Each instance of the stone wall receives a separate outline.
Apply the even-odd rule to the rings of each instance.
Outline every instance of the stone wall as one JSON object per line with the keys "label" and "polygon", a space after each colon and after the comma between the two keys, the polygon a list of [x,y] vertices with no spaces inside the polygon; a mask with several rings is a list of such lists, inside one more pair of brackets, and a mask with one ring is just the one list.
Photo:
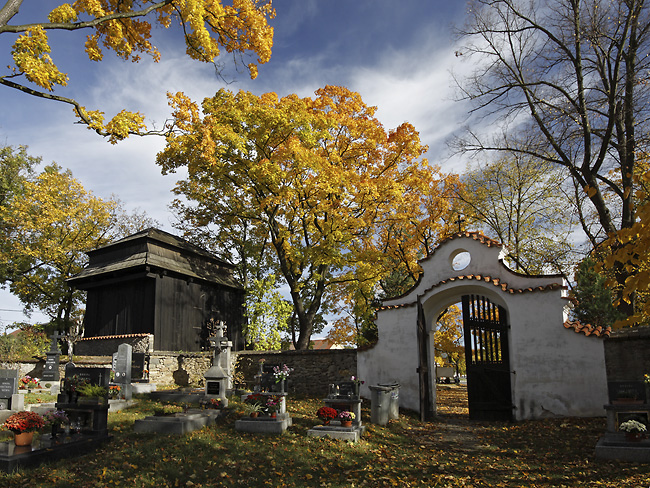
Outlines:
{"label": "stone wall", "polygon": [[212,354],[207,352],[188,353],[166,352],[157,351],[149,355],[149,382],[157,384],[174,384],[183,387],[190,386],[204,386],[204,374],[211,365]]}
{"label": "stone wall", "polygon": [[[294,370],[289,377],[288,390],[290,394],[317,396],[327,396],[329,383],[349,380],[351,376],[357,375],[357,350],[319,350],[268,352],[244,351],[232,353],[232,369],[235,373],[235,388],[252,390],[255,385],[255,376],[259,369],[259,362],[262,358],[269,365],[286,365]],[[149,381],[154,384],[204,387],[204,374],[211,365],[212,354],[207,352],[185,353],[156,351],[148,355],[146,361],[149,372]],[[41,379],[45,362],[44,360],[18,363],[0,363],[0,369],[20,369],[20,377],[27,375]],[[111,367],[112,356],[75,357],[75,365],[81,367]],[[68,356],[61,355],[60,377],[63,378]]]}
{"label": "stone wall", "polygon": [[154,338],[153,334],[127,334],[129,335],[109,336],[84,338],[77,342],[74,347],[74,355],[87,356],[93,355],[110,356],[117,351],[120,344],[130,344],[133,348],[133,352],[140,353],[149,353],[153,352]]}
{"label": "stone wall", "polygon": [[611,333],[610,337],[605,340],[605,357],[607,376],[608,381],[614,381],[618,382],[627,381],[642,381],[645,374],[650,374],[650,327],[635,327],[615,331]]}
{"label": "stone wall", "polygon": [[[236,366],[236,373],[242,372],[244,384],[236,385],[251,391],[255,384],[254,377],[259,368],[259,361],[263,358],[267,365],[280,365],[285,364],[294,370],[291,374],[288,381],[288,390],[290,394],[300,395],[319,396],[325,397],[329,391],[328,387],[330,383],[350,380],[351,375],[357,376],[357,351],[350,349],[341,350],[317,350],[268,352],[244,351],[237,353]],[[235,381],[239,379],[240,375],[236,375]]]}

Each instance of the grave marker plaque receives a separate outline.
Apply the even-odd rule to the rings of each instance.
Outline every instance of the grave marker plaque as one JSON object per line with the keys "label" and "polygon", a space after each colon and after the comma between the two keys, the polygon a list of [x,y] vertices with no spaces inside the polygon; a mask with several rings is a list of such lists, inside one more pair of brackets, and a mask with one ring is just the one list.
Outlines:
{"label": "grave marker plaque", "polygon": [[623,403],[627,402],[642,403],[647,403],[645,385],[643,381],[625,381],[621,382],[612,381],[608,382],[609,403]]}
{"label": "grave marker plaque", "polygon": [[19,371],[14,369],[0,369],[0,410],[7,410],[13,408],[12,401],[13,399],[17,398],[18,390],[18,383]]}
{"label": "grave marker plaque", "polygon": [[75,375],[91,384],[102,386],[108,386],[110,378],[110,370],[106,368],[89,368],[74,367],[70,368],[66,368],[66,378],[69,378]]}
{"label": "grave marker plaque", "polygon": [[13,394],[17,393],[17,388],[16,383],[14,378],[0,378],[0,399],[11,399]]}

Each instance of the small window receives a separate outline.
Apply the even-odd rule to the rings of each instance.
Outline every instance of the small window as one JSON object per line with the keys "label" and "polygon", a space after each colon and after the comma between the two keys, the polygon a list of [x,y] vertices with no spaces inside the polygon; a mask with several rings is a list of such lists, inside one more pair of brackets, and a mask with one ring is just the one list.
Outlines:
{"label": "small window", "polygon": [[451,256],[451,265],[454,271],[459,271],[465,269],[469,265],[471,261],[471,256],[469,252],[462,250]]}

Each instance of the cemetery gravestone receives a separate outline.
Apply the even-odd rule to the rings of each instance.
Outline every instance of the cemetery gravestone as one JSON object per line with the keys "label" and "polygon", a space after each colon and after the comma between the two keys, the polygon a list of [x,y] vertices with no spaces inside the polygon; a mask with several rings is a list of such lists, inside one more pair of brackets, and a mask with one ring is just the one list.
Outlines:
{"label": "cemetery gravestone", "polygon": [[19,371],[17,370],[0,369],[0,410],[7,410],[12,409],[12,400],[18,393],[18,381]]}
{"label": "cemetery gravestone", "polygon": [[118,347],[118,351],[116,354],[114,362],[115,383],[120,384],[123,398],[129,401],[132,397],[131,380],[132,350],[132,346],[128,344],[122,344]]}
{"label": "cemetery gravestone", "polygon": [[42,379],[45,381],[59,381],[60,379],[59,369],[60,357],[61,352],[58,346],[58,339],[65,337],[65,334],[60,334],[56,331],[51,337],[52,341],[50,350],[46,354],[46,361],[43,372]]}
{"label": "cemetery gravestone", "polygon": [[132,352],[131,369],[131,382],[138,381],[145,381],[144,373],[145,367],[145,353]]}
{"label": "cemetery gravestone", "polygon": [[63,392],[59,396],[59,400],[55,405],[57,409],[64,410],[70,420],[71,426],[80,433],[97,436],[108,436],[107,424],[108,406],[107,402],[103,403],[91,403],[85,404],[77,402],[77,396],[71,392],[69,386],[80,380],[84,381],[90,384],[108,388],[110,379],[110,370],[106,368],[79,368],[74,366],[66,365],[66,376],[64,380],[65,388]]}

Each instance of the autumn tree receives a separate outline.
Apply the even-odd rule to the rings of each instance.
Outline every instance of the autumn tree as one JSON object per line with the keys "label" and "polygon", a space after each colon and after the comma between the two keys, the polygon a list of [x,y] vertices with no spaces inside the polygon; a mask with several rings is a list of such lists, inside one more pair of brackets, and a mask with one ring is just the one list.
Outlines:
{"label": "autumn tree", "polygon": [[[50,164],[34,179],[24,181],[21,193],[0,205],[0,213],[3,217],[4,234],[0,246],[0,269],[4,270],[2,284],[21,300],[27,312],[38,310],[49,316],[53,325],[64,330],[79,316],[84,296],[82,292],[69,287],[65,281],[81,270],[87,262],[86,251],[107,243],[118,236],[120,231],[127,231],[134,228],[134,223],[124,223],[124,214],[119,202],[115,200],[104,201],[87,192],[69,171],[65,171],[56,164]],[[143,217],[143,224],[148,224],[147,219]]]}
{"label": "autumn tree", "polygon": [[[175,133],[169,136],[167,148],[157,157],[164,173],[187,167],[188,178],[178,183],[175,191],[184,196],[206,220],[218,225],[222,218],[236,217],[264,230],[258,237],[270,243],[275,263],[288,286],[299,331],[295,346],[299,349],[307,349],[317,314],[338,301],[340,288],[348,283],[362,284],[375,283],[384,272],[385,255],[397,249],[392,237],[422,220],[422,209],[434,182],[444,180],[438,171],[421,158],[426,148],[420,144],[417,132],[407,123],[387,133],[374,116],[375,108],[366,106],[359,95],[344,88],[330,86],[317,90],[315,98],[300,98],[294,94],[280,99],[273,92],[258,96],[242,91],[236,94],[221,90],[198,105],[180,94],[173,97]],[[410,267],[416,268],[417,252],[404,252]]]}
{"label": "autumn tree", "polygon": [[285,300],[277,290],[274,275],[270,275],[267,279],[259,280],[254,280],[246,290],[246,314],[247,322],[244,329],[247,344],[255,350],[277,350],[281,349],[283,332],[286,335],[293,308],[289,302]]}
{"label": "autumn tree", "polygon": [[463,202],[466,225],[480,228],[485,234],[498,240],[505,245],[507,252],[506,259],[514,270],[528,274],[537,274],[550,271],[568,273],[568,268],[573,260],[571,236],[577,223],[571,196],[566,194],[570,189],[565,188],[565,179],[559,167],[547,161],[535,160],[519,154],[509,158],[502,158],[484,165],[478,164],[471,167],[462,177],[463,185],[457,196]]}
{"label": "autumn tree", "polygon": [[[467,23],[459,32],[465,45],[456,55],[473,63],[473,74],[460,82],[463,96],[475,103],[473,113],[490,128],[482,131],[475,125],[459,147],[465,151],[497,151],[524,156],[558,165],[572,178],[580,192],[587,196],[597,213],[600,225],[596,231],[584,230],[594,247],[607,235],[632,226],[635,216],[633,183],[637,165],[637,153],[647,145],[648,95],[650,84],[645,82],[650,61],[649,42],[650,16],[645,0],[475,0],[469,12]],[[623,267],[616,271],[618,284],[624,284],[628,275]],[[495,123],[501,128],[500,135],[495,135]]]}
{"label": "autumn tree", "polygon": [[459,375],[464,364],[464,360],[463,325],[461,308],[456,303],[446,308],[437,319],[435,336],[434,337],[434,353],[435,357],[448,362],[454,365],[457,374]]}
{"label": "autumn tree", "polygon": [[[650,205],[647,190],[640,189],[636,195],[638,201],[643,202],[638,209],[636,222],[629,228],[622,229],[616,233],[611,235],[609,239],[603,243],[603,247],[612,251],[605,256],[601,265],[597,267],[597,270],[610,275],[621,267],[629,275],[622,285],[610,278],[608,283],[610,287],[620,286],[620,292],[616,299],[633,306],[633,312],[614,323],[614,327],[644,325],[650,324],[650,298],[648,294],[650,290]],[[647,189],[650,185],[650,171],[645,171],[639,178],[641,182],[640,187]],[[642,299],[637,301],[635,299],[638,294],[642,294]]]}
{"label": "autumn tree", "polygon": [[112,144],[133,134],[167,133],[169,127],[147,128],[144,114],[122,110],[107,122],[102,111],[88,109],[75,99],[61,95],[61,88],[68,86],[68,75],[60,71],[56,59],[63,57],[64,53],[53,53],[48,38],[52,33],[66,33],[72,35],[76,31],[88,32],[84,50],[91,61],[102,61],[105,50],[113,51],[120,58],[137,63],[145,54],[157,62],[162,55],[151,42],[153,28],[179,26],[184,36],[187,55],[193,59],[213,64],[219,72],[224,54],[235,56],[235,62],[246,57],[255,58],[247,65],[251,78],[257,77],[257,65],[265,63],[270,59],[274,30],[267,23],[275,14],[270,0],[234,0],[230,6],[219,0],[82,0],[56,5],[42,21],[21,23],[23,11],[30,9],[23,5],[23,0],[6,0],[4,6],[0,8],[0,34],[16,36],[11,51],[13,63],[4,74],[0,75],[0,84],[31,95],[71,105],[77,118],[89,128],[106,137]]}

